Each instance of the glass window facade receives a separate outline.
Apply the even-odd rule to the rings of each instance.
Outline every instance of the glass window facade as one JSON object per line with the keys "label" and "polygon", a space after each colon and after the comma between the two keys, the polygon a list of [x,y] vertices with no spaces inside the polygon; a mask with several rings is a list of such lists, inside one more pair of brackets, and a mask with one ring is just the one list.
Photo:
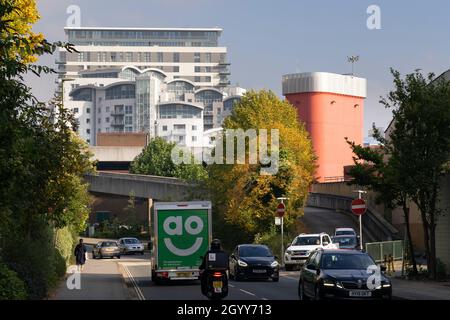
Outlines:
{"label": "glass window facade", "polygon": [[107,89],[106,91],[105,98],[106,100],[119,99],[134,99],[135,97],[135,86],[132,84],[125,84],[123,85],[117,85]]}
{"label": "glass window facade", "polygon": [[185,81],[179,80],[181,81],[174,81],[168,84],[167,87],[167,91],[170,92],[175,93],[175,100],[184,100],[184,94],[186,93],[190,93],[194,92],[194,86],[191,84]]}
{"label": "glass window facade", "polygon": [[201,118],[201,109],[193,106],[182,104],[168,104],[164,105],[159,105],[159,117],[163,119],[189,118]]}
{"label": "glass window facade", "polygon": [[73,102],[74,101],[92,101],[93,96],[92,89],[88,88],[84,88],[76,91],[71,94]]}

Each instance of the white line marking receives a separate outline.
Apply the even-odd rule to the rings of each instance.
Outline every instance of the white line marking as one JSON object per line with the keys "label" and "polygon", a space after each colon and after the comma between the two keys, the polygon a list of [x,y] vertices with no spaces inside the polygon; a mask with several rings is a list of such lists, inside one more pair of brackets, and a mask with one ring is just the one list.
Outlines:
{"label": "white line marking", "polygon": [[229,284],[229,287],[234,288],[236,286]]}
{"label": "white line marking", "polygon": [[263,300],[269,300],[266,298],[260,298]]}
{"label": "white line marking", "polygon": [[123,267],[133,286],[138,296],[138,299],[141,300],[146,300],[145,297],[137,284],[136,280],[134,278],[129,270],[126,265],[122,264]]}
{"label": "white line marking", "polygon": [[252,293],[242,289],[238,289],[241,291],[245,293],[250,295],[254,296],[256,295]]}

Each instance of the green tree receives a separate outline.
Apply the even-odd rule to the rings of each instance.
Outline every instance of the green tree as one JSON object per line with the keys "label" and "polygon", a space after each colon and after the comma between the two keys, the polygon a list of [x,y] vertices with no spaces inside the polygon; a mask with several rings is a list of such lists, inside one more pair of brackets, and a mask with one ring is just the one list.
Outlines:
{"label": "green tree", "polygon": [[60,46],[64,46],[69,52],[73,52],[72,46],[59,43],[50,43],[44,39],[30,33],[35,2],[26,0],[21,1],[5,0],[0,2],[0,139],[0,215],[0,258],[26,283],[28,298],[42,298],[66,271],[64,259],[56,248],[55,230],[69,226],[74,230],[82,230],[86,221],[90,199],[87,193],[87,187],[82,181],[82,174],[92,169],[87,146],[78,139],[72,130],[76,127],[76,122],[72,113],[62,108],[59,96],[53,101],[54,107],[52,113],[45,103],[38,101],[24,83],[23,74],[31,71],[37,75],[55,72],[49,67],[31,64],[35,57],[45,54],[51,54]]}
{"label": "green tree", "polygon": [[157,137],[152,139],[140,155],[135,158],[131,164],[130,169],[131,173],[179,178],[191,182],[197,182],[204,181],[207,177],[207,173],[201,164],[189,163],[175,164],[172,160],[171,156],[172,150],[177,144],[168,142],[161,137]]}
{"label": "green tree", "polygon": [[[424,235],[424,246],[426,251],[428,272],[431,278],[436,278],[436,243],[435,234],[438,218],[442,211],[439,206],[439,197],[441,178],[449,171],[450,149],[450,84],[442,79],[435,79],[433,73],[425,77],[418,71],[407,75],[403,80],[398,72],[391,69],[394,79],[395,89],[380,101],[385,107],[393,109],[392,131],[386,139],[380,139],[383,144],[382,150],[383,158],[387,163],[381,163],[383,159],[371,159],[371,154],[363,154],[364,149],[353,147],[360,159],[368,161],[369,165],[375,165],[374,169],[361,170],[362,166],[358,164],[354,172],[360,170],[359,174],[383,194],[386,201],[403,208],[406,223],[409,224],[409,209],[408,204],[410,199],[416,204],[420,211]],[[372,181],[374,175],[380,176]]]}
{"label": "green tree", "polygon": [[[289,198],[286,209],[285,224],[288,229],[294,227],[298,217],[302,215],[308,192],[308,188],[312,182],[315,168],[315,158],[310,140],[303,124],[298,121],[296,109],[287,102],[280,100],[272,91],[249,91],[234,108],[232,114],[224,121],[224,129],[267,129],[269,133],[271,129],[279,129],[279,165],[278,172],[273,175],[260,175],[262,166],[258,164],[250,164],[248,160],[250,140],[246,142],[246,159],[245,164],[214,164],[207,167],[210,175],[208,185],[214,200],[216,229],[222,238],[230,240],[229,247],[238,241],[254,241],[255,236],[269,232],[273,221],[278,202],[277,197],[285,196]],[[226,134],[224,133],[223,139],[226,146]],[[261,138],[258,130],[257,138]],[[269,135],[268,142],[272,141]],[[233,233],[233,238],[228,237]]]}

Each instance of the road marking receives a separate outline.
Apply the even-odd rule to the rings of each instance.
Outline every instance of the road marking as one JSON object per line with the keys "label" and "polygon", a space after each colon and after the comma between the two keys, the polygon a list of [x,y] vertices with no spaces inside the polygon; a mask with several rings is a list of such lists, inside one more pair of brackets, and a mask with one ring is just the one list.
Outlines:
{"label": "road marking", "polygon": [[236,286],[229,284],[229,287],[234,288]]}
{"label": "road marking", "polygon": [[139,300],[146,300],[136,281],[129,270],[125,264],[121,264],[127,276],[130,280],[137,294]]}
{"label": "road marking", "polygon": [[260,298],[263,300],[269,300],[266,298]]}
{"label": "road marking", "polygon": [[242,289],[238,289],[241,291],[245,293],[250,295],[254,296],[256,295],[252,293]]}

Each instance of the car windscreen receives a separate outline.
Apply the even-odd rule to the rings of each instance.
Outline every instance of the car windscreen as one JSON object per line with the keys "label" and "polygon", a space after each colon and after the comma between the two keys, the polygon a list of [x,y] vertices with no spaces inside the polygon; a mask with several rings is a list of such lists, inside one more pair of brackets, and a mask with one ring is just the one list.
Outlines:
{"label": "car windscreen", "polygon": [[324,253],[321,262],[321,268],[326,269],[331,269],[354,270],[367,270],[368,266],[375,265],[375,263],[368,255],[364,254],[354,253],[356,254],[332,253]]}
{"label": "car windscreen", "polygon": [[124,243],[127,244],[137,244],[140,242],[136,239],[124,239]]}
{"label": "car windscreen", "polygon": [[337,237],[333,239],[333,242],[338,242],[340,246],[354,246],[357,244],[356,237],[352,236],[343,237],[345,236],[341,237]]}
{"label": "car windscreen", "polygon": [[272,257],[273,255],[270,250],[266,247],[262,246],[248,246],[244,247],[239,248],[239,256],[242,257]]}
{"label": "car windscreen", "polygon": [[339,230],[341,231],[336,231],[336,235],[335,233],[336,236],[341,235],[354,235],[355,233],[353,231],[349,230]]}
{"label": "car windscreen", "polygon": [[108,241],[110,242],[104,242],[102,243],[102,247],[116,247],[117,245],[117,243],[115,242]]}
{"label": "car windscreen", "polygon": [[301,246],[302,245],[320,245],[320,238],[317,236],[309,236],[311,237],[305,236],[307,237],[297,237],[292,244],[292,245],[296,246],[295,245]]}

